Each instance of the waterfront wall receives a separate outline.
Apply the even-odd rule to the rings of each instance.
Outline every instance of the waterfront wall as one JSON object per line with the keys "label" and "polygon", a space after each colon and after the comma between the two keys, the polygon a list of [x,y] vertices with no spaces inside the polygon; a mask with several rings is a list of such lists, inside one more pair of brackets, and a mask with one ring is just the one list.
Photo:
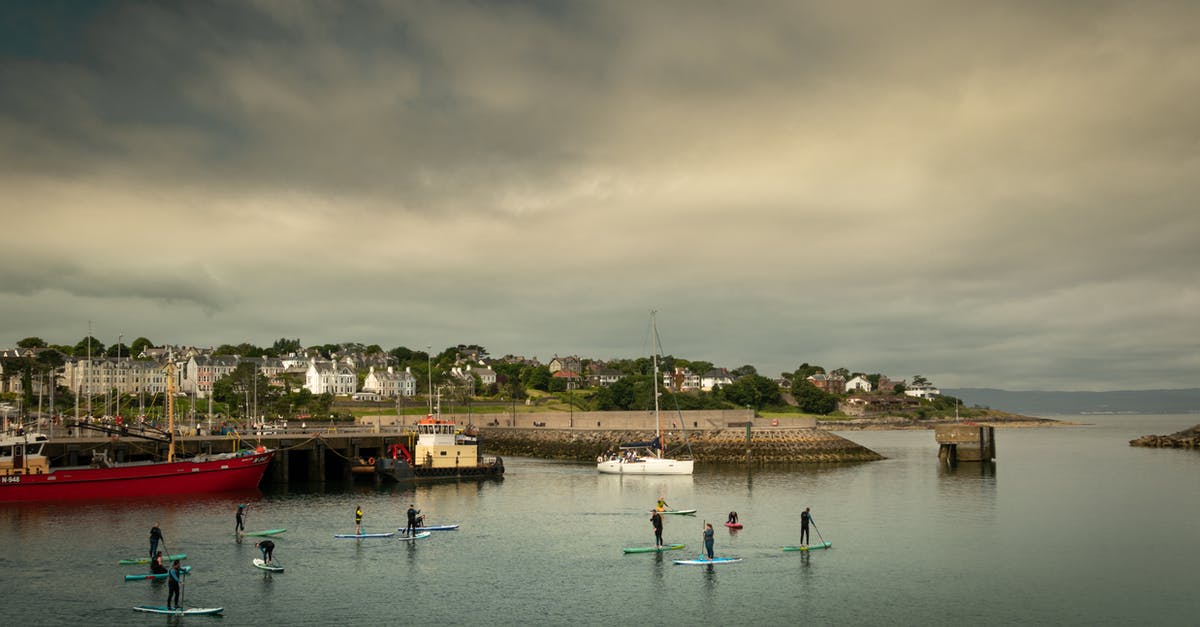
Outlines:
{"label": "waterfront wall", "polygon": [[[470,424],[494,427],[540,427],[562,429],[655,430],[656,422],[653,411],[605,411],[577,412],[529,412],[478,414],[457,413],[443,414],[444,418],[453,420],[460,425]],[[776,426],[812,428],[817,425],[813,416],[766,418],[755,416],[753,410],[739,409],[735,410],[695,410],[661,413],[664,430],[678,430],[681,424],[685,430],[706,430],[739,427],[749,424],[756,428]],[[357,418],[359,423],[368,426],[379,424],[384,427],[413,425],[424,416],[368,415]]]}
{"label": "waterfront wall", "polygon": [[[692,457],[699,463],[745,464],[792,463],[826,463],[880,460],[881,455],[836,434],[812,428],[767,427],[746,429],[741,427],[695,430],[686,431],[686,440],[691,446]],[[653,430],[617,430],[484,427],[480,431],[483,449],[489,454],[594,462],[599,455],[618,448],[622,442],[647,441],[654,437]],[[668,446],[672,452],[683,447],[683,432],[668,432],[667,437]]]}

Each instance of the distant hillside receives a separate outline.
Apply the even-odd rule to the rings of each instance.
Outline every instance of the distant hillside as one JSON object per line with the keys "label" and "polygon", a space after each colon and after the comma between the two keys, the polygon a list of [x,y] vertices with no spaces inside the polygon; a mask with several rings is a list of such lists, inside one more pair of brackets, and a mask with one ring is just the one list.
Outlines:
{"label": "distant hillside", "polygon": [[1027,415],[1111,413],[1139,413],[1150,414],[1173,413],[1200,413],[1200,388],[1164,390],[1135,390],[1096,392],[1036,391],[1012,391],[984,388],[963,388],[959,389],[942,389],[943,394],[960,398],[966,406],[979,406]]}

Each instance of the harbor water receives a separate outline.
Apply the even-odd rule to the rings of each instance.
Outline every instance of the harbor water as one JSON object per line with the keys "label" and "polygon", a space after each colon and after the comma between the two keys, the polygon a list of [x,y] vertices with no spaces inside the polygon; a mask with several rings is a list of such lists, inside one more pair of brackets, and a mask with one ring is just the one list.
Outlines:
{"label": "harbor water", "polygon": [[[8,504],[0,507],[0,591],[8,624],[181,624],[178,619],[131,612],[136,604],[166,604],[167,586],[161,582],[122,580],[144,567],[117,566],[118,559],[145,556],[150,526],[160,523],[169,552],[185,552],[193,569],[184,590],[185,605],[225,607],[223,618],[188,617],[188,624],[368,625],[373,624],[470,625],[788,624],[853,625],[1192,625],[1197,621],[1196,566],[1200,561],[1200,451],[1130,448],[1128,441],[1141,435],[1172,433],[1200,423],[1200,415],[1069,417],[1081,426],[997,430],[997,463],[942,467],[931,431],[854,431],[841,434],[886,456],[884,461],[844,465],[756,468],[699,466],[691,477],[627,477],[598,474],[593,465],[507,457],[504,480],[420,485],[324,484],[228,495],[100,502]],[[410,502],[423,511],[429,524],[461,523],[461,528],[412,542],[391,539],[335,540],[333,534],[354,532],[354,510],[362,506],[366,532],[396,531]],[[234,539],[234,514],[238,503],[249,503],[247,530],[287,528],[275,541],[275,557],[286,571],[275,575],[254,568],[255,538]],[[664,554],[623,554],[622,548],[654,544],[648,511],[661,494],[672,508],[698,509],[696,516],[665,516],[664,539],[688,548]],[[704,521],[715,524],[717,555],[745,558],[739,563],[710,566],[674,566],[672,559],[697,557]],[[816,524],[812,539],[833,542],[827,551],[783,552],[781,547],[799,543],[799,515],[809,506]],[[746,528],[731,532],[721,524],[734,509]]]}

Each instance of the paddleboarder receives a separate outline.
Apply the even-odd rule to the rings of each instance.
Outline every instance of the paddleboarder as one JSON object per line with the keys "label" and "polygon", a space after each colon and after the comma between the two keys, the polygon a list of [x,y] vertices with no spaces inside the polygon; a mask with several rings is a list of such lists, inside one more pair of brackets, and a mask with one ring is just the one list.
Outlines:
{"label": "paddleboarder", "polygon": [[161,542],[165,545],[165,540],[158,522],[155,522],[150,531],[149,539],[150,541],[150,551],[149,555],[152,560],[155,557],[159,543]]}
{"label": "paddleboarder", "polygon": [[168,571],[163,562],[163,555],[162,551],[158,551],[151,563],[151,572],[155,574],[160,574],[167,573]]}
{"label": "paddleboarder", "polygon": [[246,511],[246,504],[239,504],[236,513],[235,518],[236,522],[235,527],[235,533],[240,533],[244,532],[244,519]]}
{"label": "paddleboarder", "polygon": [[356,535],[362,535],[361,527],[363,515],[363,512],[360,505],[356,507],[355,519],[356,517]]}
{"label": "paddleboarder", "polygon": [[703,541],[708,560],[712,560],[714,556],[714,531],[711,523],[705,523],[705,528],[703,534]]}
{"label": "paddleboarder", "polygon": [[656,548],[661,548],[663,545],[662,530],[663,532],[663,519],[659,512],[654,510],[650,519],[654,530],[656,542]]}
{"label": "paddleboarder", "polygon": [[728,513],[727,524],[734,525],[738,523],[738,515],[736,511],[732,511]]}
{"label": "paddleboarder", "polygon": [[807,506],[801,515],[801,546],[807,546],[809,539],[809,526],[812,521],[812,517],[810,513],[810,508]]}
{"label": "paddleboarder", "polygon": [[669,506],[665,501],[665,497],[660,496],[657,502],[656,506],[656,510],[661,512],[666,510]]}
{"label": "paddleboarder", "polygon": [[273,564],[273,550],[275,546],[272,540],[264,540],[256,543],[256,547],[258,547],[262,553],[264,562],[267,564]]}
{"label": "paddleboarder", "polygon": [[410,503],[410,505],[407,511],[407,524],[404,532],[406,536],[415,534],[418,526],[417,516],[421,511],[416,509],[414,505]]}
{"label": "paddleboarder", "polygon": [[167,609],[182,609],[181,602],[181,593],[182,577],[185,575],[181,568],[180,560],[174,560],[171,568],[168,572],[168,592]]}

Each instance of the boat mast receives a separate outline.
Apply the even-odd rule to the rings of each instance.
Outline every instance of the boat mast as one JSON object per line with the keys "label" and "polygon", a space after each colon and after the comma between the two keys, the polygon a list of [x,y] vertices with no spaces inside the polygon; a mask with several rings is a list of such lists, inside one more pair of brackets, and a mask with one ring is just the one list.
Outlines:
{"label": "boat mast", "polygon": [[665,457],[665,451],[663,447],[662,428],[662,423],[659,405],[659,376],[657,364],[657,358],[660,348],[658,335],[656,325],[656,311],[652,309],[651,314],[652,331],[653,333],[652,362],[653,366],[652,391],[654,399],[654,407],[656,423],[656,441],[655,443],[659,458]]}
{"label": "boat mast", "polygon": [[167,399],[166,406],[168,422],[168,453],[167,462],[174,462],[175,446],[174,413],[174,400],[175,396],[174,377],[174,367],[173,356],[169,355],[166,371],[167,373]]}

